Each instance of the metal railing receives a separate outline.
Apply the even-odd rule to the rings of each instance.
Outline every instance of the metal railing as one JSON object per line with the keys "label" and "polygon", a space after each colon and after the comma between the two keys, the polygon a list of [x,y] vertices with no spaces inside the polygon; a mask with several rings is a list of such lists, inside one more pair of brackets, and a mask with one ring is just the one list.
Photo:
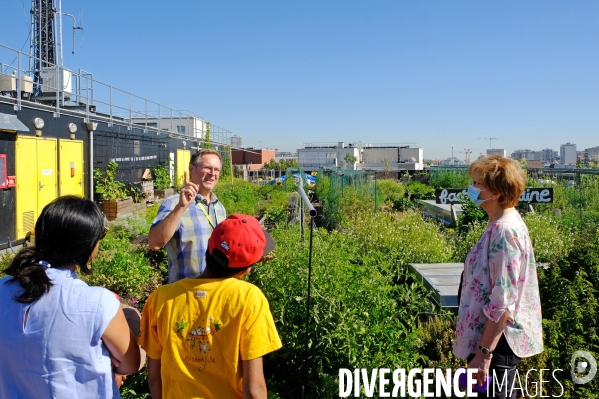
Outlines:
{"label": "metal railing", "polygon": [[[23,105],[34,102],[51,106],[57,118],[65,110],[80,113],[87,123],[90,119],[106,121],[109,126],[115,124],[126,126],[129,130],[135,127],[142,128],[146,132],[153,132],[203,140],[206,134],[206,121],[200,116],[190,111],[174,109],[94,79],[91,73],[81,69],[77,72],[50,63],[44,70],[54,74],[45,82],[35,82],[35,74],[42,72],[31,70],[30,66],[41,60],[21,51],[0,44],[0,77],[14,78],[15,90],[7,90],[0,94],[0,98],[13,99],[15,110],[20,110]],[[211,142],[229,145],[232,131],[211,124]],[[27,94],[24,89],[32,86],[31,94]],[[7,63],[2,60],[13,60]]]}

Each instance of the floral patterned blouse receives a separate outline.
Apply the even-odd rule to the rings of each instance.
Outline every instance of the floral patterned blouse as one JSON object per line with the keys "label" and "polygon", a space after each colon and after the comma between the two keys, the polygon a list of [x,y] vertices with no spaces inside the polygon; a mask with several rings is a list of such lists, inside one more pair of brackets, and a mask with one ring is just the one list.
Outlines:
{"label": "floral patterned blouse", "polygon": [[538,281],[533,250],[527,228],[518,212],[514,211],[500,218],[486,229],[479,240],[469,253],[465,261],[461,295],[453,352],[458,358],[466,358],[477,351],[487,320],[497,322],[506,310],[510,314],[503,333],[513,352],[520,357],[528,357],[542,352],[543,348],[542,321]]}

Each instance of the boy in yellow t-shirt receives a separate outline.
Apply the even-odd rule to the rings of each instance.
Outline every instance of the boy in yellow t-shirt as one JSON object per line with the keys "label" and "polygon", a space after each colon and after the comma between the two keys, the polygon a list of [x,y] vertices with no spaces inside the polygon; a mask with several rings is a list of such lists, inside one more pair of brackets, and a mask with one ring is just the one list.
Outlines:
{"label": "boy in yellow t-shirt", "polygon": [[207,268],[198,278],[186,279],[160,287],[150,295],[143,310],[139,343],[148,355],[148,380],[152,398],[196,398],[211,399],[234,398],[266,398],[266,388],[262,365],[262,356],[282,347],[266,298],[256,286],[238,279],[250,271],[252,267],[274,248],[274,242],[268,233],[263,231],[258,221],[252,216],[233,214],[216,226],[209,240],[206,254]]}

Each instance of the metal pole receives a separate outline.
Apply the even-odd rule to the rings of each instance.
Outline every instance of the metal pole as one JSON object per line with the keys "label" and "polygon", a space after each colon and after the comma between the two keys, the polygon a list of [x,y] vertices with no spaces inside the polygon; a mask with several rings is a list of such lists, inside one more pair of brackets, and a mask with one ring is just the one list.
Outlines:
{"label": "metal pole", "polygon": [[309,327],[310,308],[311,288],[312,257],[313,237],[314,217],[310,217],[310,231],[309,254],[308,277],[308,288],[307,299],[306,316],[305,339],[304,362],[305,373],[304,384],[302,392],[302,395],[305,399],[306,391],[306,386],[309,379],[308,356]]}
{"label": "metal pole", "polygon": [[582,184],[581,173],[579,172],[577,173],[578,181],[578,186],[580,201],[580,230],[582,234],[583,226],[583,209]]}
{"label": "metal pole", "polygon": [[374,210],[375,214],[377,210],[377,173],[378,172],[374,171]]}

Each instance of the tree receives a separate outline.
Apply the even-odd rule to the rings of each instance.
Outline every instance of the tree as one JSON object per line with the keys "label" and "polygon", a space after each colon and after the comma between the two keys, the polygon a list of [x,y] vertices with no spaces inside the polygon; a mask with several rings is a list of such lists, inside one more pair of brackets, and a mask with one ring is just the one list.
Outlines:
{"label": "tree", "polygon": [[266,169],[273,170],[275,170],[279,168],[279,166],[275,160],[274,159],[274,158],[267,162],[262,166]]}
{"label": "tree", "polygon": [[281,159],[279,162],[280,169],[285,170],[289,168],[299,168],[300,165],[299,164],[297,160],[293,159]]}
{"label": "tree", "polygon": [[357,157],[353,156],[351,153],[347,153],[344,158],[343,160],[345,164],[347,169],[351,168],[352,170],[354,165],[357,161]]}

